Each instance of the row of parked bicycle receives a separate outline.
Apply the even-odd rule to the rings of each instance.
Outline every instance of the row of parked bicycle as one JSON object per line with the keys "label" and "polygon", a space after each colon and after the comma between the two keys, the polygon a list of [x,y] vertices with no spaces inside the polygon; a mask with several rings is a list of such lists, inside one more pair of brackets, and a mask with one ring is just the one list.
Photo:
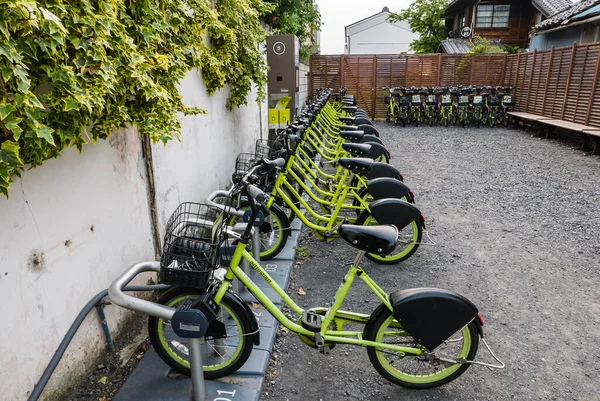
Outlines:
{"label": "row of parked bicycle", "polygon": [[[330,90],[319,90],[317,95],[295,122],[271,141],[257,141],[254,152],[238,155],[230,188],[213,192],[205,205],[186,203],[179,207],[168,223],[161,266],[161,281],[176,286],[165,293],[158,302],[173,309],[183,305],[205,311],[211,318],[204,344],[203,367],[206,378],[214,379],[233,373],[246,362],[254,346],[260,344],[260,329],[252,310],[231,288],[236,278],[282,325],[299,336],[302,342],[326,355],[339,343],[365,347],[372,364],[382,376],[394,383],[411,388],[429,388],[451,382],[473,364],[502,368],[504,364],[492,365],[474,360],[480,340],[487,346],[483,337],[483,320],[477,309],[469,300],[453,292],[434,288],[384,291],[361,266],[364,256],[377,263],[392,264],[408,259],[421,244],[425,229],[425,219],[415,204],[415,196],[403,181],[403,175],[389,163],[390,155],[371,122],[352,97],[341,95],[332,103]],[[358,251],[341,284],[331,283],[334,294],[331,304],[305,309],[299,306],[273,278],[270,269],[258,262],[274,258],[284,247],[291,232],[290,221],[298,219],[320,239],[330,241],[339,236]],[[176,371],[190,374],[188,339],[179,336],[170,321],[152,316],[149,321],[150,339],[159,356]],[[355,278],[365,282],[380,304],[370,315],[340,309]],[[297,317],[292,319],[284,315],[253,279],[259,277],[267,283]],[[258,275],[246,274],[241,267],[245,261]],[[261,249],[253,254],[249,248],[254,242]]]}
{"label": "row of parked bicycle", "polygon": [[499,125],[508,126],[510,117],[507,113],[514,110],[515,100],[512,87],[472,86],[459,86],[457,87],[441,87],[419,88],[415,87],[403,88],[394,88],[386,87],[381,89],[389,91],[389,95],[385,96],[384,100],[387,112],[386,122],[404,126],[426,124],[433,125],[442,124],[446,127],[457,124],[462,126],[473,125],[477,126],[488,125],[492,127]]}

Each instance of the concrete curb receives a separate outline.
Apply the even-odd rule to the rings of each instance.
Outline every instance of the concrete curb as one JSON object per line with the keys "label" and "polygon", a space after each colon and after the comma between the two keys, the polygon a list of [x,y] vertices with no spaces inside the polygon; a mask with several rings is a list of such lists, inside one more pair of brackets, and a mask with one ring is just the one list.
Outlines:
{"label": "concrete curb", "polygon": [[[270,314],[263,309],[253,309],[260,328],[260,345],[255,347],[249,359],[234,375],[213,381],[206,381],[206,400],[232,401],[236,400],[247,401],[259,400],[261,390],[276,334],[278,323]],[[113,399],[113,401],[191,401],[191,379],[173,372],[158,356],[151,347],[141,360]],[[290,278],[302,224],[298,218],[291,223],[292,233],[284,249],[276,259],[260,263],[283,289],[287,289]],[[250,277],[269,297],[280,309],[283,301],[255,271],[251,271]],[[249,303],[255,300],[249,293],[243,293],[239,295]]]}

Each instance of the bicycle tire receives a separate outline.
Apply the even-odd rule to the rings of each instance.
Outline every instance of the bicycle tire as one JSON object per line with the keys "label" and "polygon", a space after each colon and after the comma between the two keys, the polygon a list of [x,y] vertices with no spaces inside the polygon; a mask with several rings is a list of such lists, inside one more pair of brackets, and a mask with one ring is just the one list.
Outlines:
{"label": "bicycle tire", "polygon": [[[291,234],[291,230],[290,223],[285,212],[280,208],[272,206],[269,210],[271,221],[276,223],[279,228],[274,227],[274,225],[269,223],[270,227],[264,226],[260,228],[261,245],[260,260],[264,261],[273,259],[284,249]],[[245,210],[250,207],[247,201],[243,201],[237,208],[241,210]],[[275,240],[271,239],[267,242],[267,238],[275,231],[279,231],[279,237]],[[238,216],[231,216],[228,225],[233,226],[239,218]],[[270,228],[271,232],[264,232]],[[268,224],[266,220],[264,224]]]}
{"label": "bicycle tire", "polygon": [[[418,389],[426,389],[441,386],[456,379],[469,368],[470,364],[455,364],[448,366],[444,364],[434,366],[427,360],[420,360],[416,357],[406,356],[399,356],[395,353],[386,353],[375,347],[368,347],[367,352],[371,363],[380,375],[391,382],[407,388]],[[412,347],[418,347],[418,342],[411,337],[394,318],[391,312],[385,304],[381,304],[372,314],[364,330],[364,338],[370,341],[382,342],[386,339],[391,340],[392,334],[392,328],[403,339],[402,343]],[[454,354],[449,355],[444,354],[444,357],[455,358],[464,358],[469,361],[474,360],[479,345],[479,334],[474,320],[458,332],[462,336],[463,346]],[[412,374],[404,371],[398,366],[407,361],[416,362],[419,367],[419,374]],[[442,367],[440,371],[432,374],[422,373],[421,368],[432,369]],[[445,350],[444,345],[435,350],[439,354],[441,350]],[[393,364],[386,359],[386,357],[393,358]],[[450,342],[448,346],[454,346],[456,342]]]}
{"label": "bicycle tire", "polygon": [[[238,304],[230,293],[226,293],[220,304],[222,311],[220,315],[224,322],[228,331],[227,339],[209,340],[206,343],[213,348],[214,352],[207,352],[208,355],[203,358],[205,379],[215,379],[229,375],[238,370],[248,360],[253,348],[252,338],[248,334],[252,333],[251,319],[255,316],[249,316],[245,309]],[[170,328],[170,322],[150,315],[148,322],[148,331],[151,344],[161,359],[169,366],[180,373],[190,376],[190,365],[186,353],[190,353],[185,344],[186,340],[175,335]],[[166,292],[157,300],[159,304],[174,307],[183,300],[192,297],[196,297],[202,294],[202,290],[183,287],[173,287]],[[215,365],[208,366],[207,363],[215,359],[222,358],[227,353],[228,359]],[[215,341],[223,341],[226,345],[210,345]],[[227,347],[227,351],[218,352],[219,347]]]}
{"label": "bicycle tire", "polygon": [[[366,257],[377,264],[388,265],[400,263],[412,256],[417,250],[422,239],[423,231],[423,226],[420,218],[417,218],[406,227],[398,228],[399,234],[398,233],[399,243],[403,237],[405,240],[410,241],[399,253],[382,256],[376,254],[366,253]],[[365,210],[357,217],[356,225],[378,225],[377,221],[372,216],[369,210]]]}

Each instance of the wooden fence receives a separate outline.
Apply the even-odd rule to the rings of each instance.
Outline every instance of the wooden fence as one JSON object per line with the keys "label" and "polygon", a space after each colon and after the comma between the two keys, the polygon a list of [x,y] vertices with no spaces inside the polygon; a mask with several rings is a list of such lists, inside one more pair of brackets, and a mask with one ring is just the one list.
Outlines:
{"label": "wooden fence", "polygon": [[316,89],[324,87],[338,89],[345,86],[350,94],[356,96],[360,107],[364,108],[370,116],[378,119],[385,118],[386,110],[383,100],[386,93],[383,87],[480,85],[502,85],[515,87],[516,103],[517,110],[578,123],[600,127],[600,93],[598,80],[600,68],[600,42],[529,53],[510,55],[451,55],[351,56],[312,56],[310,60],[310,90],[313,95]]}

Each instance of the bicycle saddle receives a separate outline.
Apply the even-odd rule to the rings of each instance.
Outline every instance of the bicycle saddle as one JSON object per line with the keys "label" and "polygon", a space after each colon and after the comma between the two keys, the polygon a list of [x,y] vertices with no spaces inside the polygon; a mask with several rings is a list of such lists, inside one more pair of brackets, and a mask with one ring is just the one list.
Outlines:
{"label": "bicycle saddle", "polygon": [[342,107],[342,111],[353,112],[357,111],[358,107],[359,106],[346,106]]}
{"label": "bicycle saddle", "polygon": [[376,128],[371,125],[365,124],[361,124],[356,127],[358,130],[362,130],[366,134],[374,135],[374,136],[378,137],[380,136],[379,133]]}
{"label": "bicycle saddle", "polygon": [[367,144],[351,143],[344,143],[343,145],[342,143],[342,148],[347,152],[353,156],[359,157],[364,156],[371,151],[371,145]]}
{"label": "bicycle saddle", "polygon": [[373,159],[363,158],[340,158],[338,161],[341,166],[355,173],[366,173],[374,162]]}
{"label": "bicycle saddle", "polygon": [[339,135],[345,140],[347,140],[354,143],[360,142],[364,135],[364,131],[360,131],[356,130],[358,131],[340,131]]}
{"label": "bicycle saddle", "polygon": [[339,120],[345,124],[353,124],[358,125],[363,124],[367,124],[372,126],[373,124],[371,121],[365,118],[361,117],[345,117],[341,116],[340,115]]}
{"label": "bicycle saddle", "polygon": [[378,224],[392,224],[399,229],[404,228],[415,220],[421,218],[421,214],[417,207],[407,202],[397,199],[384,198],[371,203],[369,207],[372,215]]}
{"label": "bicycle saddle", "polygon": [[370,170],[368,172],[365,176],[368,180],[380,178],[390,178],[398,180],[403,182],[403,177],[401,173],[393,166],[386,163],[378,162],[374,162],[371,166]]}
{"label": "bicycle saddle", "polygon": [[402,182],[396,179],[384,177],[369,180],[367,183],[367,188],[370,195],[376,200],[388,198],[400,199],[410,194],[410,189]]}
{"label": "bicycle saddle", "polygon": [[341,125],[337,127],[336,127],[338,131],[349,131],[358,130],[358,127],[356,126],[345,125]]}
{"label": "bicycle saddle", "polygon": [[370,151],[362,157],[370,158],[375,160],[379,158],[380,156],[388,154],[388,158],[390,156],[389,153],[386,148],[382,145],[376,142],[365,142],[361,141],[361,144],[366,145],[370,145],[371,147]]}
{"label": "bicycle saddle", "polygon": [[386,255],[390,253],[395,249],[398,237],[398,231],[393,225],[362,226],[343,224],[338,231],[340,237],[354,247],[369,253],[375,253],[381,255]]}

